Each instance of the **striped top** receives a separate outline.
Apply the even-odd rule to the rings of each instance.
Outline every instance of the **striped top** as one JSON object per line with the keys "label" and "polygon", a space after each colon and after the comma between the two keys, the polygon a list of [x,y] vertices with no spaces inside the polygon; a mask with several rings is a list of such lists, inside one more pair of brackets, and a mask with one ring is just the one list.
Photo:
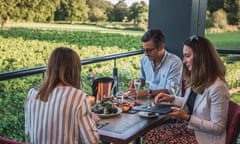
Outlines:
{"label": "striped top", "polygon": [[78,89],[71,87],[56,87],[53,91],[47,102],[43,102],[36,98],[37,91],[33,87],[29,92],[25,104],[25,131],[26,135],[30,138],[30,142],[34,144],[90,144],[99,143],[99,135],[94,121],[91,116],[91,112],[89,103],[84,92]]}

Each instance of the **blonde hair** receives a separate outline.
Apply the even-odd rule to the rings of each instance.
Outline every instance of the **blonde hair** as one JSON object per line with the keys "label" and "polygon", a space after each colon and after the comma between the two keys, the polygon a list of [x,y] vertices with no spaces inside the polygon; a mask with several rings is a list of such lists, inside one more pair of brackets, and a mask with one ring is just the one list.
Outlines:
{"label": "blonde hair", "polygon": [[54,88],[60,83],[64,85],[65,86],[71,86],[80,89],[81,85],[81,65],[80,58],[76,52],[69,48],[63,47],[57,47],[52,53],[48,61],[47,71],[46,72],[46,76],[43,82],[39,87],[37,97],[41,100],[46,102],[48,99]]}
{"label": "blonde hair", "polygon": [[226,82],[225,77],[226,70],[224,64],[221,59],[215,48],[209,40],[205,38],[200,36],[194,36],[196,37],[192,37],[184,41],[184,45],[188,46],[192,49],[193,53],[193,58],[192,69],[190,72],[184,64],[183,69],[183,78],[185,82],[186,87],[191,87],[194,92],[201,93],[205,90],[204,89],[214,83],[214,82],[218,77],[222,80]]}

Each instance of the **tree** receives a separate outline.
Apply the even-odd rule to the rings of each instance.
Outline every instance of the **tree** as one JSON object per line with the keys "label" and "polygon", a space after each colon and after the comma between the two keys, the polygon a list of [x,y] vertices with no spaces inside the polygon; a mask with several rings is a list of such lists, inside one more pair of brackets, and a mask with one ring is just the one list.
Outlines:
{"label": "tree", "polygon": [[15,8],[18,3],[20,3],[20,0],[0,0],[0,7],[1,9],[0,14],[0,18],[1,26],[4,26],[11,17],[12,19],[12,15],[13,16],[15,12]]}
{"label": "tree", "polygon": [[120,0],[114,7],[114,8],[111,12],[111,19],[109,20],[114,21],[122,21],[124,18],[125,17],[128,15],[128,7],[125,1],[126,0]]}
{"label": "tree", "polygon": [[224,7],[224,0],[208,0],[207,8],[210,12],[211,13],[212,13],[218,10],[219,9],[225,8]]}
{"label": "tree", "polygon": [[215,12],[213,14],[214,27],[222,29],[226,29],[227,25],[227,16],[226,12],[222,9],[220,9]]}
{"label": "tree", "polygon": [[[57,19],[62,18],[64,19],[62,20],[66,20],[72,23],[74,22],[72,21],[86,21],[88,18],[88,13],[89,9],[87,3],[86,5],[86,0],[61,0],[60,7],[58,8],[56,13]],[[64,16],[59,16],[62,15]]]}
{"label": "tree", "polygon": [[237,25],[240,23],[240,0],[225,0],[224,7],[224,8],[227,13],[228,24]]}
{"label": "tree", "polygon": [[129,20],[133,20],[135,25],[138,25],[140,23],[146,23],[147,17],[148,8],[147,4],[143,1],[139,3],[136,2],[131,5],[129,9],[129,14],[128,16]]}
{"label": "tree", "polygon": [[108,18],[107,17],[103,10],[99,8],[93,8],[89,14],[91,14],[89,16],[89,20],[92,21],[97,21],[95,22],[100,21],[104,21]]}
{"label": "tree", "polygon": [[104,21],[108,19],[109,10],[110,12],[113,8],[113,4],[105,0],[87,0],[87,4],[91,10],[91,12],[90,10],[88,14],[89,16],[89,20],[92,21]]}
{"label": "tree", "polygon": [[42,1],[36,0],[2,0],[0,1],[1,13],[0,11],[1,19],[4,20],[5,18],[6,22],[8,19],[12,19],[17,21],[21,20],[34,21],[40,22],[38,21],[53,21],[53,14],[55,11],[58,4],[59,6],[59,1],[61,0],[40,0]]}

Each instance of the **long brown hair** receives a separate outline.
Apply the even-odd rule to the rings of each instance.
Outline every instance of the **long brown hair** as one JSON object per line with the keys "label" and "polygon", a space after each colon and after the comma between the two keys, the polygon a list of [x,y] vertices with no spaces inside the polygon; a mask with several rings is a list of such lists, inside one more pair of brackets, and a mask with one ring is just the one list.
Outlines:
{"label": "long brown hair", "polygon": [[76,52],[69,48],[63,47],[57,47],[52,53],[48,61],[47,71],[46,72],[46,76],[43,82],[39,87],[37,97],[41,100],[46,102],[54,88],[60,83],[65,86],[71,86],[80,89],[81,85],[81,65],[80,58]]}
{"label": "long brown hair", "polygon": [[217,78],[218,77],[224,81],[225,82],[226,82],[225,78],[225,74],[226,70],[224,64],[221,59],[215,48],[209,40],[203,37],[195,35],[184,41],[184,45],[185,45],[189,46],[192,50],[194,56],[192,65],[192,69],[190,72],[184,64],[183,69],[183,78],[187,87],[191,87],[193,91],[198,93],[202,93],[204,89],[212,84]]}

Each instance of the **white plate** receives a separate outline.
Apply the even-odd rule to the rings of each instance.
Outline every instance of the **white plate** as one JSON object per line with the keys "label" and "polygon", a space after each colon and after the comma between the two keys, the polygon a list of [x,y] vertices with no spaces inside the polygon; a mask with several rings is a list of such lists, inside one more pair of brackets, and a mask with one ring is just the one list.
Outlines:
{"label": "white plate", "polygon": [[[158,113],[146,112],[140,111],[142,112],[137,113],[140,114],[138,115],[142,117],[149,118],[158,117],[160,115]],[[150,113],[151,113],[151,114],[150,115]]]}
{"label": "white plate", "polygon": [[117,107],[117,111],[118,109],[117,113],[105,114],[95,114],[102,118],[106,118],[116,116],[120,114],[121,112],[122,114],[122,109]]}
{"label": "white plate", "polygon": [[158,104],[167,105],[174,105],[169,102],[161,102]]}

